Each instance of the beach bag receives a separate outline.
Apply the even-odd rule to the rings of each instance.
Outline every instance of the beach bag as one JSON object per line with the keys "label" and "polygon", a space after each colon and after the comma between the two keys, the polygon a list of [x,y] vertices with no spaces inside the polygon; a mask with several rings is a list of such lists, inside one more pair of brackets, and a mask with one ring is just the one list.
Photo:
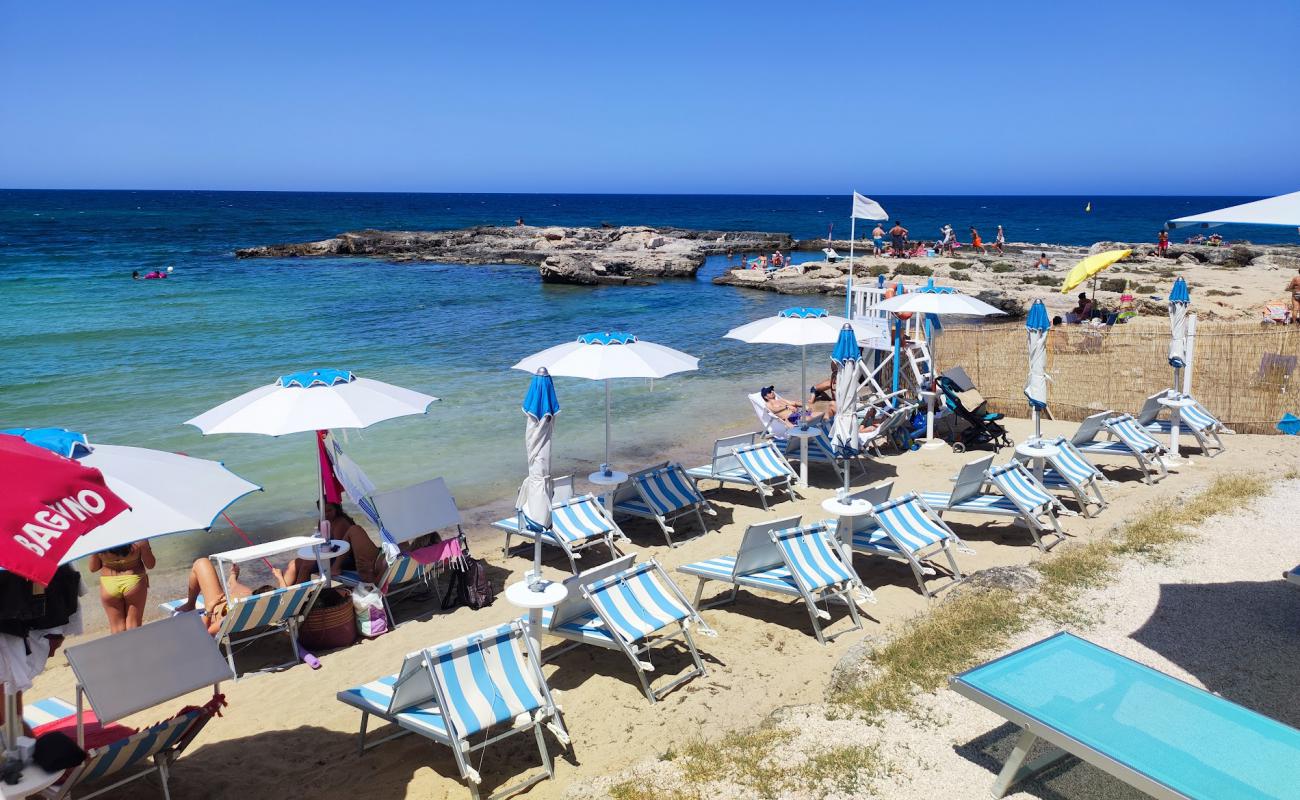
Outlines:
{"label": "beach bag", "polygon": [[305,648],[312,650],[335,649],[352,645],[356,640],[357,632],[353,617],[352,605],[347,590],[337,587],[320,593],[316,602],[304,618],[299,628],[299,642]]}
{"label": "beach bag", "polygon": [[473,609],[478,609],[491,605],[494,599],[494,593],[488,577],[485,562],[480,559],[470,558],[466,570],[466,586],[468,597],[468,605]]}
{"label": "beach bag", "polygon": [[357,630],[360,635],[367,638],[374,638],[388,632],[388,621],[382,595],[376,585],[368,583],[362,583],[353,588],[351,596]]}
{"label": "beach bag", "polygon": [[442,600],[441,606],[442,610],[449,610],[460,606],[469,604],[466,577],[466,572],[462,570],[452,570],[448,582],[447,588]]}

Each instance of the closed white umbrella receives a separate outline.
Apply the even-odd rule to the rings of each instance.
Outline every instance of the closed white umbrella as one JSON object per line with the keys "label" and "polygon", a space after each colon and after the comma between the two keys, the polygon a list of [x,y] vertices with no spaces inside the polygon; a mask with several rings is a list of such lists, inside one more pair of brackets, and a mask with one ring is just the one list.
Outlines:
{"label": "closed white umbrella", "polygon": [[545,368],[540,368],[532,380],[522,405],[526,420],[525,439],[528,467],[528,474],[520,488],[516,504],[522,515],[521,522],[534,528],[534,569],[530,586],[540,582],[541,532],[551,527],[553,488],[551,469],[551,447],[555,416],[560,409],[553,382]]}
{"label": "closed white umbrella", "polygon": [[1184,279],[1180,277],[1176,281],[1169,296],[1169,313],[1171,324],[1171,337],[1169,349],[1168,361],[1174,372],[1173,389],[1175,393],[1179,392],[1182,385],[1179,379],[1180,373],[1186,366],[1187,355],[1186,348],[1188,307],[1190,303],[1190,293]]}
{"label": "closed white umbrella", "polygon": [[887,350],[889,342],[881,334],[878,324],[859,319],[850,321],[846,318],[829,314],[825,308],[793,307],[782,310],[775,316],[763,318],[728,331],[725,337],[755,344],[781,344],[801,347],[801,367],[802,393],[809,386],[806,372],[806,349],[807,345],[831,344],[836,342],[844,325],[851,324],[859,341],[871,340],[869,346]]}
{"label": "closed white umbrella", "polygon": [[552,377],[575,377],[605,381],[605,416],[606,438],[605,459],[602,470],[609,474],[611,431],[610,380],[620,378],[657,378],[698,368],[698,359],[685,353],[660,345],[640,340],[630,332],[587,332],[573,342],[557,345],[529,356],[516,364],[512,368],[534,373],[544,367]]}
{"label": "closed white umbrella", "polygon": [[857,418],[857,396],[864,383],[861,359],[862,354],[851,326],[846,324],[842,328],[832,356],[839,366],[836,388],[836,396],[840,404],[832,424],[832,445],[836,455],[845,460],[844,477],[844,494],[847,495],[851,478],[851,471],[848,460],[858,455],[862,450],[860,427]]}
{"label": "closed white umbrella", "polygon": [[273,383],[245,393],[187,421],[207,435],[222,433],[250,433],[278,436],[299,432],[345,428],[364,428],[381,421],[403,416],[423,414],[436,397],[371,379],[357,377],[350,371],[331,369],[317,369],[284,375]]}
{"label": "closed white umbrella", "polygon": [[101,471],[109,488],[131,506],[129,510],[76,540],[60,561],[65,563],[137,541],[175,533],[207,529],[229,505],[260,487],[231,472],[218,462],[152,449],[89,443],[84,434],[57,428],[5,430],[4,431]]}
{"label": "closed white umbrella", "polygon": [[1046,371],[1047,334],[1051,326],[1045,306],[1039,299],[1032,305],[1026,321],[1028,340],[1029,368],[1027,384],[1024,391],[1030,405],[1034,426],[1034,440],[1041,438],[1041,412],[1047,405],[1047,385],[1048,377]]}

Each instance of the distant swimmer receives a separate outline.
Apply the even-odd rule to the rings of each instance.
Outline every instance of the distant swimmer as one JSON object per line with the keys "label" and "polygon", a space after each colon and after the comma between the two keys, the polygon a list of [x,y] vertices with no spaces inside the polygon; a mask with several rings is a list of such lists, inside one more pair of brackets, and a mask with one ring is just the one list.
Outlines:
{"label": "distant swimmer", "polygon": [[132,276],[133,280],[137,280],[141,279],[141,276],[138,270],[134,270],[136,271],[133,271]]}

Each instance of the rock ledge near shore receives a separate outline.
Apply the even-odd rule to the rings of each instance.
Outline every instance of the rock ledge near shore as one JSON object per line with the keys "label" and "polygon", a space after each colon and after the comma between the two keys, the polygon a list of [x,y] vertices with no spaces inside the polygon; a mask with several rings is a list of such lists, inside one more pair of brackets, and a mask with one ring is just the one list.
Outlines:
{"label": "rock ledge near shore", "polygon": [[693,278],[707,256],[736,251],[766,252],[791,249],[793,241],[788,234],[761,232],[706,231],[641,226],[607,227],[539,227],[522,225],[509,227],[487,226],[445,231],[392,231],[366,230],[343,233],[326,240],[242,248],[235,252],[237,258],[267,258],[345,256],[373,257],[395,262],[415,261],[464,264],[517,264],[537,267],[543,282],[589,285],[608,284],[622,285],[650,283],[659,278]]}

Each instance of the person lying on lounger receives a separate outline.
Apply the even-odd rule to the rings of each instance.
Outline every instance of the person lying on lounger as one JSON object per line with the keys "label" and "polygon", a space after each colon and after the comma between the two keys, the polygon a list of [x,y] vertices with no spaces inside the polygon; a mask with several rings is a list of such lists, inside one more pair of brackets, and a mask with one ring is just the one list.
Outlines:
{"label": "person lying on lounger", "polygon": [[[216,635],[228,610],[229,601],[271,591],[278,587],[268,584],[251,588],[238,581],[240,569],[238,564],[232,565],[228,583],[229,593],[224,592],[215,567],[207,557],[200,557],[193,562],[188,580],[187,601],[176,609],[176,614],[195,610],[198,596],[202,594],[204,603],[203,620],[210,634]],[[280,569],[272,568],[271,572],[279,588],[290,586]]]}
{"label": "person lying on lounger", "polygon": [[761,389],[760,393],[767,409],[775,416],[792,426],[803,424],[805,421],[813,419],[812,413],[806,409],[802,403],[785,399],[779,396],[772,385]]}
{"label": "person lying on lounger", "polygon": [[[344,570],[355,571],[363,582],[374,583],[383,573],[380,550],[365,530],[350,517],[339,503],[327,502],[324,507],[324,517],[330,526],[330,539],[346,542],[350,547],[348,552],[330,561],[330,574],[336,576]],[[313,560],[295,559],[284,573],[289,586],[306,580],[317,570],[317,562]]]}
{"label": "person lying on lounger", "polygon": [[839,362],[832,360],[830,377],[811,386],[809,390],[810,396],[807,407],[814,412],[831,419],[836,413],[835,388],[838,374]]}

